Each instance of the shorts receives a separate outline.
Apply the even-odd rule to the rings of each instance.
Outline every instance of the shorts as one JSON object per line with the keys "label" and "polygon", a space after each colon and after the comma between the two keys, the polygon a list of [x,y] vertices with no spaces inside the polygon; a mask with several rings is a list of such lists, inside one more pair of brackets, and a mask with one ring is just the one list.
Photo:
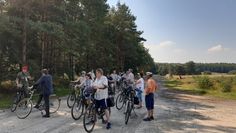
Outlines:
{"label": "shorts", "polygon": [[142,90],[136,89],[136,94],[139,100],[139,102],[142,102],[142,93],[144,92],[140,91]]}
{"label": "shorts", "polygon": [[151,110],[154,109],[154,94],[153,93],[149,93],[149,94],[145,96],[145,102],[147,110]]}
{"label": "shorts", "polygon": [[107,104],[106,99],[101,99],[103,100],[96,100],[95,103],[95,108],[96,108],[99,109],[97,108],[103,109],[107,109]]}

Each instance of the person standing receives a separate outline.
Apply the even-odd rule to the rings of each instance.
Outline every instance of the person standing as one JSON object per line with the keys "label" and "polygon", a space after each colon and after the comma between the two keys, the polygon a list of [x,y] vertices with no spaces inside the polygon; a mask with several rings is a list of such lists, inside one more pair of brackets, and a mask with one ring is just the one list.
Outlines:
{"label": "person standing", "polygon": [[107,119],[105,120],[107,120],[107,124],[106,128],[109,129],[111,128],[110,117],[110,115],[108,109],[106,100],[108,97],[108,79],[103,74],[103,70],[100,68],[99,67],[96,71],[96,78],[93,84],[93,88],[96,90],[95,97],[96,103],[95,101],[96,108],[104,109],[105,111],[105,115]]}
{"label": "person standing", "polygon": [[45,110],[46,114],[42,116],[45,118],[46,118],[50,117],[49,108],[50,110],[49,105],[49,97],[53,92],[53,87],[52,76],[49,74],[47,69],[44,69],[41,71],[42,75],[39,80],[35,83],[35,86],[39,86],[40,90],[40,93],[38,101],[36,105],[35,104],[35,108],[39,108],[39,104],[41,103],[42,98],[44,98],[45,106]]}
{"label": "person standing", "polygon": [[154,110],[154,94],[157,89],[157,84],[156,82],[152,77],[153,74],[151,72],[147,72],[146,74],[147,78],[147,85],[145,89],[145,102],[147,110],[147,118],[143,119],[145,121],[149,121],[154,120],[153,114]]}
{"label": "person standing", "polygon": [[134,70],[130,69],[128,71],[127,79],[129,86],[133,87],[134,83],[134,74],[132,73],[133,71]]}
{"label": "person standing", "polygon": [[135,83],[136,88],[135,91],[136,89],[136,94],[139,100],[139,106],[137,107],[138,109],[142,108],[142,97],[144,89],[144,83],[143,74],[142,73],[138,73],[138,78],[139,78]]}

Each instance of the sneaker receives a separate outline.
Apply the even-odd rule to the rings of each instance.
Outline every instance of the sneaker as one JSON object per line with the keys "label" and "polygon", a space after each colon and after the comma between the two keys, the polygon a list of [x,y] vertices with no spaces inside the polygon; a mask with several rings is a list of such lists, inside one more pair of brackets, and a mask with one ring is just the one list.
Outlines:
{"label": "sneaker", "polygon": [[106,128],[106,129],[110,129],[111,128],[111,124],[112,123],[108,122]]}
{"label": "sneaker", "polygon": [[44,115],[41,117],[45,118],[49,118],[51,116],[49,115]]}
{"label": "sneaker", "polygon": [[154,120],[154,117],[152,116],[149,118],[152,120]]}
{"label": "sneaker", "polygon": [[147,117],[148,118],[143,119],[143,121],[151,121],[151,119]]}
{"label": "sneaker", "polygon": [[39,105],[35,105],[34,108],[39,109]]}

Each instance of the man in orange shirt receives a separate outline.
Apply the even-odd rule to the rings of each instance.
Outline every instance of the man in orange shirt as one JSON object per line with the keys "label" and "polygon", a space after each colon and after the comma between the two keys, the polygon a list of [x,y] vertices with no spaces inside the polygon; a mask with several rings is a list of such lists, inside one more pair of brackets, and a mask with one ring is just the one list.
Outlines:
{"label": "man in orange shirt", "polygon": [[148,113],[148,114],[147,118],[143,119],[145,121],[149,121],[154,120],[153,114],[154,106],[154,94],[157,88],[157,84],[155,80],[152,77],[153,74],[150,72],[148,72],[146,73],[147,77],[147,84],[145,90],[146,95],[145,96],[145,100],[146,106]]}

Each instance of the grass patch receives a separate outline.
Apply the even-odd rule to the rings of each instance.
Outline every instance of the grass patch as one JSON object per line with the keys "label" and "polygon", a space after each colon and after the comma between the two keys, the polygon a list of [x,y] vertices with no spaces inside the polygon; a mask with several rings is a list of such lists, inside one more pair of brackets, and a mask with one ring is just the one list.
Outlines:
{"label": "grass patch", "polygon": [[206,91],[202,89],[199,89],[195,87],[195,83],[191,82],[188,78],[187,80],[185,79],[186,80],[180,79],[182,80],[175,79],[177,80],[172,79],[170,80],[166,80],[165,82],[165,86],[173,90],[180,91],[185,93],[197,95],[201,95],[206,94]]}
{"label": "grass patch", "polygon": [[12,102],[13,96],[13,94],[0,94],[0,109],[9,108],[10,108]]}
{"label": "grass patch", "polygon": [[68,88],[66,87],[55,87],[55,91],[54,89],[56,95],[60,97],[62,97],[68,95],[70,91],[70,90],[69,86]]}
{"label": "grass patch", "polygon": [[[183,79],[174,78],[165,80],[165,86],[171,89],[176,90],[190,94],[199,95],[203,95],[212,96],[217,98],[226,99],[236,100],[236,78],[235,76],[223,75],[215,75],[213,76],[209,76],[210,79],[213,84],[214,85],[210,88],[206,89],[200,89],[199,87],[195,76],[183,76]],[[222,92],[222,87],[221,83],[228,80],[229,80],[233,83],[232,84],[231,92]]]}

